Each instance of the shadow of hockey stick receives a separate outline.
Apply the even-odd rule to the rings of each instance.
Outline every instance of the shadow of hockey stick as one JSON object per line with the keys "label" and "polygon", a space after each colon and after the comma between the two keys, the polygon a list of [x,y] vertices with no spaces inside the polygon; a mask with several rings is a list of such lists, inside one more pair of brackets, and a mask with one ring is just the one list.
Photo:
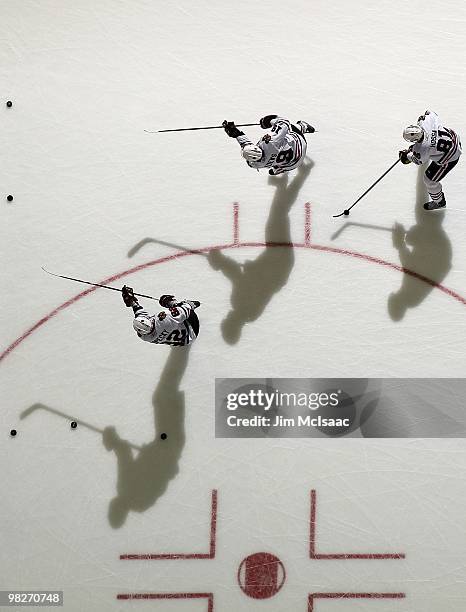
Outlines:
{"label": "shadow of hockey stick", "polygon": [[134,256],[138,251],[146,245],[152,243],[158,244],[174,248],[178,250],[190,253],[199,255],[203,257],[208,257],[206,254],[195,249],[191,249],[169,242],[152,238],[147,237],[140,241],[129,250],[127,256],[130,257]]}
{"label": "shadow of hockey stick", "polygon": [[360,227],[360,228],[380,230],[392,232],[393,228],[392,227],[388,227],[369,224],[358,223],[354,222],[347,222],[338,230],[331,236],[331,240],[335,240],[344,230],[350,226]]}
{"label": "shadow of hockey stick", "polygon": [[[66,419],[70,421],[74,420],[77,424],[87,428],[99,434],[103,434],[103,430],[92,425],[86,422],[71,416],[58,410],[49,407],[43,404],[39,403],[35,403],[23,411],[20,415],[20,419],[22,420],[28,417],[34,412],[38,410],[43,410],[51,413]],[[141,447],[130,443],[128,443],[130,447],[136,450],[141,450]]]}

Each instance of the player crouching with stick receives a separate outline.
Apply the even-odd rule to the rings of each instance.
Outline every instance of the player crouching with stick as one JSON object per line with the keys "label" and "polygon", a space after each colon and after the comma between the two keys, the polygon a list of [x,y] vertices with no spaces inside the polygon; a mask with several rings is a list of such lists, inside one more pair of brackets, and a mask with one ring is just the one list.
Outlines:
{"label": "player crouching with stick", "polygon": [[199,320],[194,310],[200,306],[200,301],[188,300],[177,301],[173,295],[162,295],[159,300],[159,305],[168,310],[151,315],[140,305],[134,294],[133,289],[125,285],[122,289],[123,301],[127,307],[132,307],[135,317],[133,321],[133,327],[140,339],[147,342],[158,344],[166,344],[172,346],[185,346],[191,344],[197,338],[199,331]]}
{"label": "player crouching with stick", "polygon": [[315,133],[314,127],[304,121],[298,121],[296,126],[291,124],[289,120],[275,115],[268,115],[260,119],[260,126],[264,129],[271,129],[271,133],[265,134],[256,145],[233,123],[225,120],[222,124],[227,135],[232,138],[236,138],[241,147],[241,154],[249,166],[255,169],[269,168],[269,175],[275,175],[293,170],[301,164],[306,155],[307,144],[304,133]]}
{"label": "player crouching with stick", "polygon": [[418,165],[431,161],[424,174],[424,179],[431,201],[424,204],[424,209],[431,211],[447,207],[440,181],[452,170],[457,163],[462,152],[460,138],[454,131],[441,125],[439,117],[435,112],[427,110],[420,116],[416,125],[410,125],[404,129],[403,137],[406,141],[414,143],[408,149],[399,152],[400,161],[405,165],[413,162]]}

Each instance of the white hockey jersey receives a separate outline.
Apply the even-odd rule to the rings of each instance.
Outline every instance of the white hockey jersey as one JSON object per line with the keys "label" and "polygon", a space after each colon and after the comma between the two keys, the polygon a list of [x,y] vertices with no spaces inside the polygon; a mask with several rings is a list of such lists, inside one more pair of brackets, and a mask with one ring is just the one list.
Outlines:
{"label": "white hockey jersey", "polygon": [[440,165],[446,165],[457,160],[460,156],[462,152],[460,138],[454,131],[442,125],[438,116],[435,112],[427,110],[424,114],[420,116],[417,123],[424,131],[424,138],[420,143],[416,143],[409,148],[408,159],[419,165],[428,161],[432,161]]}
{"label": "white hockey jersey", "polygon": [[[247,162],[249,166],[256,169],[267,168],[272,169],[274,174],[278,174],[295,169],[301,162],[305,156],[307,147],[306,140],[302,134],[293,131],[290,121],[284,118],[278,117],[271,121],[272,128],[270,133],[265,134],[256,144],[263,152],[261,160],[254,162]],[[246,145],[255,144],[245,135],[239,135],[237,140],[242,148]]]}
{"label": "white hockey jersey", "polygon": [[196,332],[188,319],[194,310],[190,303],[186,301],[183,301],[166,311],[162,311],[155,315],[151,315],[141,306],[135,313],[135,319],[140,318],[149,319],[152,323],[152,330],[147,334],[143,334],[136,332],[141,339],[147,342],[159,344],[165,344],[173,346],[184,346],[193,342],[197,336]]}

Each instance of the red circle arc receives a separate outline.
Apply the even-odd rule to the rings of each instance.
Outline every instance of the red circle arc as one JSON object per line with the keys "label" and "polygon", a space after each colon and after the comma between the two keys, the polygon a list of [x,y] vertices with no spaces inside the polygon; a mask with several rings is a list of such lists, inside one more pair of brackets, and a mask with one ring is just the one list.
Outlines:
{"label": "red circle arc", "polygon": [[[419,273],[379,258],[353,251],[326,246],[317,245],[309,242],[302,243],[280,242],[235,242],[227,244],[213,246],[197,249],[185,250],[135,266],[111,276],[99,282],[103,284],[107,284],[142,270],[187,256],[203,254],[215,250],[223,250],[232,248],[253,247],[259,248],[272,247],[303,248],[307,250],[314,250],[347,256],[389,268],[408,275],[441,291],[456,301],[466,306],[466,298],[445,286]],[[0,363],[26,339],[38,329],[59,313],[95,291],[99,287],[91,287],[64,302],[39,320],[22,334],[0,353]]]}

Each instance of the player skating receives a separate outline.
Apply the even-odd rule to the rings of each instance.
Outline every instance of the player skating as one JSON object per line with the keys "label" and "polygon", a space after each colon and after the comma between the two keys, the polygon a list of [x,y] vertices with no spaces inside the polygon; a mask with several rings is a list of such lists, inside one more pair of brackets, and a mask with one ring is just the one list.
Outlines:
{"label": "player skating", "polygon": [[438,116],[435,112],[427,110],[418,120],[417,125],[410,125],[404,129],[403,136],[406,141],[414,143],[407,149],[399,152],[400,159],[405,165],[413,162],[418,165],[431,161],[424,174],[424,180],[431,200],[423,205],[426,210],[434,210],[443,208],[447,205],[440,181],[448,174],[457,163],[462,152],[460,138],[453,130],[442,125]]}
{"label": "player skating", "polygon": [[256,169],[269,168],[269,175],[275,175],[293,170],[300,165],[306,154],[307,144],[304,134],[309,133],[314,133],[315,129],[305,121],[298,121],[296,125],[292,125],[289,120],[275,115],[268,115],[260,119],[260,124],[263,129],[271,129],[271,132],[266,134],[255,145],[233,122],[225,120],[222,124],[228,136],[237,140],[241,147],[241,154],[249,166]]}
{"label": "player skating", "polygon": [[144,341],[159,344],[165,344],[173,346],[185,346],[192,343],[199,334],[199,320],[194,310],[200,306],[199,301],[187,300],[178,301],[171,295],[164,295],[160,297],[159,304],[169,311],[162,311],[151,316],[139,303],[130,287],[124,286],[122,290],[123,301],[127,307],[132,307],[135,317],[133,321],[133,327],[139,337]]}

